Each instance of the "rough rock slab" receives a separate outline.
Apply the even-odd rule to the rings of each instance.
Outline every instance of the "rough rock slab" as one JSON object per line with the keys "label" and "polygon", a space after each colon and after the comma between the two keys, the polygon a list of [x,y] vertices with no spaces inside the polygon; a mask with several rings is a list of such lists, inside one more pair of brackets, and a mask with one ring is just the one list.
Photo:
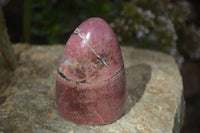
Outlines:
{"label": "rough rock slab", "polygon": [[30,132],[39,133],[41,132],[52,133],[56,132],[63,133],[111,133],[163,133],[180,132],[180,130],[183,119],[184,106],[182,79],[177,65],[172,57],[161,53],[144,50],[134,49],[130,47],[121,47],[125,64],[127,81],[128,97],[125,111],[122,117],[114,123],[107,125],[97,126],[77,125],[62,118],[57,112],[55,98],[55,82],[58,65],[64,47],[63,45],[43,46],[37,46],[21,44],[16,44],[14,49],[20,65],[13,73],[8,69],[1,56],[0,57],[0,132],[6,133],[13,132]]}

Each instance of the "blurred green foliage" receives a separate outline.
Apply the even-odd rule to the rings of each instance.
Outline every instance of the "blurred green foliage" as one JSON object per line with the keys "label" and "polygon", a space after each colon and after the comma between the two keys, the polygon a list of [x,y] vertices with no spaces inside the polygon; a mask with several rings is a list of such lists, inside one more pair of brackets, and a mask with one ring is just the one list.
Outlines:
{"label": "blurred green foliage", "polygon": [[32,10],[33,9],[32,17],[31,40],[32,43],[37,43],[42,44],[46,43],[49,44],[62,43],[66,42],[70,35],[73,31],[81,22],[90,17],[100,17],[104,19],[109,23],[116,33],[119,41],[121,45],[131,45],[135,47],[150,49],[154,49],[168,53],[178,58],[181,57],[184,52],[192,56],[196,57],[200,57],[200,50],[195,50],[199,48],[200,40],[199,36],[200,30],[192,24],[189,25],[185,23],[193,17],[193,13],[190,4],[186,1],[173,0],[173,2],[170,0],[100,0],[69,0],[65,1],[57,0],[33,0]]}
{"label": "blurred green foliage", "polygon": [[90,17],[98,16],[103,18],[107,21],[111,21],[119,12],[122,7],[122,6],[119,1],[115,1],[99,0],[69,0],[65,1],[57,0],[34,0],[33,4],[32,25],[31,34],[32,38],[32,42],[37,43],[48,43],[52,44],[57,43],[64,43],[68,38],[72,32],[81,22]]}
{"label": "blurred green foliage", "polygon": [[113,26],[119,36],[122,43],[129,44],[134,44],[134,46],[138,47],[156,49],[167,52],[172,54],[176,54],[176,46],[178,38],[176,31],[184,26],[185,21],[190,13],[189,4],[183,4],[183,2],[179,2],[173,3],[168,0],[132,0],[131,2],[123,3],[123,8],[121,12],[119,17],[115,18],[111,26]]}

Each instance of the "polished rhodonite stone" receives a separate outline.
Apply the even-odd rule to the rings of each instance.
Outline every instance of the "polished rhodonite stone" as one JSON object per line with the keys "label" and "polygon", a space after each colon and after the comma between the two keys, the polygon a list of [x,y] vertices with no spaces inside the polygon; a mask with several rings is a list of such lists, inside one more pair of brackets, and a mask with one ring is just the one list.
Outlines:
{"label": "polished rhodonite stone", "polygon": [[106,124],[111,123],[117,120],[122,115],[124,108],[126,102],[127,92],[125,85],[125,73],[123,61],[121,51],[115,34],[111,28],[103,19],[99,18],[90,18],[85,21],[76,28],[67,42],[64,51],[60,64],[58,71],[56,85],[56,92],[57,108],[59,113],[65,118],[69,120],[78,124],[91,124],[89,125]]}

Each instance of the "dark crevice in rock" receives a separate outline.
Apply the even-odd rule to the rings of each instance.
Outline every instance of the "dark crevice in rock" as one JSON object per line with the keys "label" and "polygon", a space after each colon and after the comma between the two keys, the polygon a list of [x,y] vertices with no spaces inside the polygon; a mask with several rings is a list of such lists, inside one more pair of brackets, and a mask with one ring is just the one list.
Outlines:
{"label": "dark crevice in rock", "polygon": [[5,102],[7,97],[3,96],[1,96],[0,99],[0,105],[4,103]]}
{"label": "dark crevice in rock", "polygon": [[86,83],[90,84],[90,83],[86,81],[88,80],[77,81],[67,78],[67,76],[62,73],[63,72],[58,71],[59,75],[67,81],[69,82],[73,82],[77,84],[78,85],[81,83]]}
{"label": "dark crevice in rock", "polygon": [[78,33],[73,32],[72,35],[78,35]]}

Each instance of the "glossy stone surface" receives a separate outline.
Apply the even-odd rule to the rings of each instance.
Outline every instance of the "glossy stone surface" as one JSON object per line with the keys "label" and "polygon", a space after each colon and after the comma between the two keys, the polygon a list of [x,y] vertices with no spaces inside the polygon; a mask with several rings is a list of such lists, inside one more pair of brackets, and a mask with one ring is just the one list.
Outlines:
{"label": "glossy stone surface", "polygon": [[124,65],[120,48],[115,34],[108,24],[104,20],[100,18],[90,18],[85,21],[75,29],[68,41],[67,41],[58,71],[56,85],[56,92],[57,108],[59,113],[65,118],[69,120],[78,124],[91,124],[89,125],[106,124],[111,123],[115,121],[123,114],[124,108],[126,102],[127,92],[125,85],[126,81],[125,78],[125,74]]}

